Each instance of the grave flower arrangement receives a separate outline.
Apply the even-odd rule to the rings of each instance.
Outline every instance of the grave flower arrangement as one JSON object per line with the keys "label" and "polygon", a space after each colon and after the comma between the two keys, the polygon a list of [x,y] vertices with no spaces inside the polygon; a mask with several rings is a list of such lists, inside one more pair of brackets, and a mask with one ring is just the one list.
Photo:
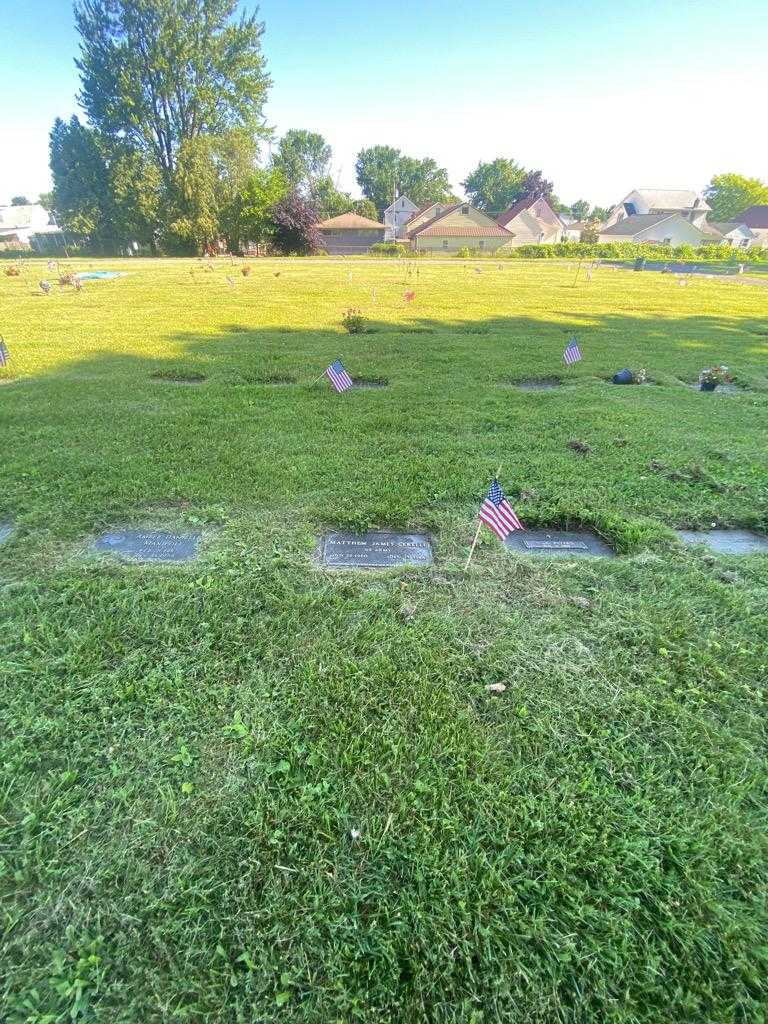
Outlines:
{"label": "grave flower arrangement", "polygon": [[733,380],[726,365],[716,365],[709,368],[701,369],[699,376],[699,381],[700,389],[706,391],[713,391],[720,384]]}

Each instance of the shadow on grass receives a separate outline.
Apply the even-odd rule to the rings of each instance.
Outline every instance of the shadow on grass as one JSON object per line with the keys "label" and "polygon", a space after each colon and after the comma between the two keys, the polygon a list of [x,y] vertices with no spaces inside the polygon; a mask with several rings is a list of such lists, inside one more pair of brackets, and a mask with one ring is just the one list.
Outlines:
{"label": "shadow on grass", "polygon": [[[177,346],[179,353],[160,357],[99,350],[38,372],[31,366],[24,388],[5,388],[0,415],[9,429],[25,439],[25,449],[3,475],[8,485],[0,509],[13,513],[34,499],[34,480],[46,481],[46,502],[60,500],[69,506],[124,509],[140,501],[181,500],[294,508],[306,520],[358,529],[381,525],[439,530],[456,511],[474,506],[501,461],[507,490],[530,525],[582,524],[596,528],[622,551],[636,547],[644,532],[643,517],[659,517],[679,525],[699,526],[712,519],[755,525],[744,492],[728,486],[719,494],[647,474],[651,459],[685,465],[700,462],[725,444],[748,454],[756,407],[765,406],[768,390],[753,321],[721,316],[649,318],[617,315],[570,317],[568,324],[531,317],[498,316],[472,322],[411,316],[401,325],[372,320],[374,333],[350,336],[338,330],[274,329],[229,322],[214,335],[179,330],[156,337],[158,346]],[[727,401],[694,392],[680,383],[716,361],[730,365],[739,383],[754,389]],[[340,357],[354,379],[370,385],[337,396],[322,375],[327,364]],[[625,366],[646,368],[659,387],[607,386],[605,378]],[[545,396],[497,386],[502,381],[557,378],[570,385]],[[585,360],[572,370],[563,369],[562,348],[575,330]],[[591,455],[581,459],[568,444],[584,441]],[[726,473],[721,465],[711,470],[718,479]]]}

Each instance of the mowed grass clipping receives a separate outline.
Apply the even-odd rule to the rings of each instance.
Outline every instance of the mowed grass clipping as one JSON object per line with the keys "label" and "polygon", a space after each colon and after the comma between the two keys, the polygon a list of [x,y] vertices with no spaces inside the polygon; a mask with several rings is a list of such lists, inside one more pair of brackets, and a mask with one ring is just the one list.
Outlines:
{"label": "mowed grass clipping", "polygon": [[[715,558],[676,544],[672,527],[768,526],[768,289],[739,281],[595,269],[591,283],[567,264],[257,260],[246,278],[237,262],[71,261],[69,269],[123,269],[127,276],[41,294],[45,263],[26,263],[22,278],[0,277],[0,327],[12,359],[0,373],[0,516],[15,532],[0,548],[2,804],[0,808],[0,1019],[15,1024],[66,1022],[456,1022],[763,1022],[768,994],[765,683],[768,672],[768,558]],[[485,531],[469,572],[462,572],[480,501],[499,463],[502,485],[527,526],[590,525],[621,554],[615,560],[522,560]],[[433,568],[332,574],[316,565],[316,538],[330,528],[411,528],[433,536]],[[201,559],[183,567],[114,563],[89,552],[98,532],[126,526],[203,530]],[[729,364],[740,393],[703,395],[689,386],[703,366]],[[387,384],[336,396],[318,376],[338,356],[353,376]],[[621,367],[646,368],[652,385],[616,387],[605,380]],[[346,308],[362,308],[372,331],[349,337],[339,325]],[[514,382],[556,375],[564,384],[550,391],[519,391]],[[560,356],[574,331],[586,358],[567,372]]]}

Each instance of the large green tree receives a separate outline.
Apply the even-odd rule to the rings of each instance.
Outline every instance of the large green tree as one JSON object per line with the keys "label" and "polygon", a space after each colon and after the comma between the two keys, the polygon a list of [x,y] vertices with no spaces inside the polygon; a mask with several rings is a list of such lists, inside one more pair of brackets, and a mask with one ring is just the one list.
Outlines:
{"label": "large green tree", "polygon": [[244,129],[254,137],[265,133],[262,111],[269,83],[261,47],[263,27],[254,13],[237,16],[238,0],[75,0],[75,22],[81,38],[79,68],[82,87],[78,98],[92,126],[107,138],[122,141],[151,156],[169,188],[173,187],[179,159],[190,162],[190,145],[207,136],[221,136],[235,129]]}
{"label": "large green tree", "polygon": [[590,205],[588,201],[582,199],[573,203],[570,208],[570,213],[575,217],[577,221],[584,221],[588,218],[590,210]]}
{"label": "large green tree", "polygon": [[420,160],[402,155],[399,149],[378,145],[359,151],[356,162],[356,177],[364,196],[372,201],[380,214],[391,204],[396,194],[405,194],[417,205],[433,202],[446,201],[451,198],[451,189],[447,171],[430,158]]}
{"label": "large green tree", "polygon": [[245,243],[262,243],[272,239],[276,227],[273,216],[273,208],[286,197],[289,191],[289,186],[282,172],[275,167],[264,169],[259,168],[252,171],[231,201],[224,209],[221,216],[221,225],[231,251],[240,251]]}
{"label": "large green tree", "polygon": [[757,178],[748,178],[732,172],[714,176],[705,194],[712,209],[711,219],[715,221],[730,221],[735,219],[749,207],[753,205],[768,204],[768,185]]}
{"label": "large green tree", "polygon": [[107,248],[115,243],[114,204],[110,180],[110,170],[100,135],[80,122],[76,115],[68,123],[56,118],[49,140],[50,165],[53,179],[53,204],[60,226],[74,234],[88,236],[97,248]]}
{"label": "large green tree", "polygon": [[498,214],[522,198],[528,173],[524,168],[511,159],[498,158],[490,162],[480,162],[461,184],[472,205],[489,214]]}
{"label": "large green tree", "polygon": [[290,129],[281,139],[272,157],[272,166],[279,170],[292,188],[297,188],[311,197],[315,184],[321,179],[330,178],[330,166],[332,154],[331,147],[320,134],[301,129]]}

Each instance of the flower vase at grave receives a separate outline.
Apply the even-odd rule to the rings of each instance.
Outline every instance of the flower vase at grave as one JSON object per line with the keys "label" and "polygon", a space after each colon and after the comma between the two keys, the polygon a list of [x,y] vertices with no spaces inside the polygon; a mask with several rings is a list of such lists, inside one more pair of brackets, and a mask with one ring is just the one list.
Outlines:
{"label": "flower vase at grave", "polygon": [[613,376],[612,380],[614,384],[633,384],[633,375],[631,370],[627,369],[622,369]]}
{"label": "flower vase at grave", "polygon": [[702,381],[700,385],[700,390],[704,391],[711,392],[715,390],[717,386],[717,382],[713,381]]}

